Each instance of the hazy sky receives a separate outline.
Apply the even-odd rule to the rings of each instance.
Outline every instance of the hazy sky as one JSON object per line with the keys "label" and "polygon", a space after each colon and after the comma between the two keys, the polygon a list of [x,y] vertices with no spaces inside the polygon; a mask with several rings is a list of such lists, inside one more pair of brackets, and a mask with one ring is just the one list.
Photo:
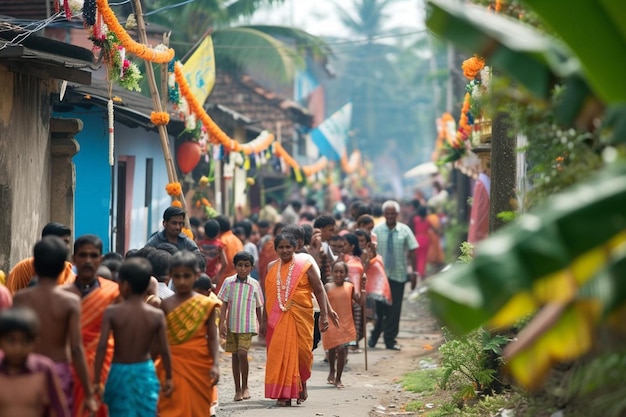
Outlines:
{"label": "hazy sky", "polygon": [[[355,39],[353,35],[343,26],[337,14],[335,4],[339,4],[344,10],[351,11],[354,0],[286,0],[284,4],[270,9],[257,12],[252,19],[253,23],[277,24],[299,27],[314,35],[321,36],[332,36]],[[424,23],[423,0],[398,0],[388,7],[389,18],[387,24],[387,28],[405,28],[409,31],[424,29]]]}

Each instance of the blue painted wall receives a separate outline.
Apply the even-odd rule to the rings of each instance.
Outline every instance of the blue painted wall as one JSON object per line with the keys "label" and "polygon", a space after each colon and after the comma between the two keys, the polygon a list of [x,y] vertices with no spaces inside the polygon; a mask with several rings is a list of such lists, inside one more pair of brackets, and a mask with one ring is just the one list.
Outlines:
{"label": "blue painted wall", "polygon": [[[133,178],[133,186],[132,207],[130,223],[130,236],[128,249],[137,249],[143,247],[148,237],[154,232],[161,228],[162,213],[170,204],[171,200],[164,189],[168,181],[166,167],[158,133],[154,131],[148,131],[142,127],[132,128],[116,123],[116,159],[120,156],[135,156],[135,166]],[[146,207],[145,195],[146,187],[146,162],[150,158],[153,162],[152,198]]]}
{"label": "blue painted wall", "polygon": [[96,234],[102,239],[104,246],[104,252],[108,251],[110,244],[109,210],[111,189],[111,171],[108,162],[108,136],[105,118],[105,111],[101,108],[95,106],[91,109],[76,108],[73,112],[54,114],[58,117],[82,119],[84,125],[82,131],[75,136],[81,148],[73,158],[76,172],[75,213],[75,223],[73,228],[77,237],[86,234]]}
{"label": "blue painted wall", "polygon": [[[168,181],[163,154],[158,133],[139,127],[132,128],[120,123],[115,122],[115,159],[116,163],[113,180],[108,160],[108,124],[105,110],[95,106],[88,110],[77,107],[71,112],[57,113],[56,117],[81,119],[84,124],[83,129],[76,137],[81,149],[73,158],[76,170],[75,221],[73,228],[76,236],[87,234],[96,234],[103,240],[104,252],[115,250],[115,234],[111,233],[112,228],[116,223],[116,209],[110,217],[111,187],[113,182],[117,187],[117,161],[120,156],[134,156],[135,160],[129,244],[126,250],[143,247],[148,237],[161,228],[162,213],[170,204],[171,199],[164,190]],[[146,191],[146,162],[150,157],[153,162],[152,198],[146,207],[145,195]],[[114,207],[117,207],[117,188],[114,192]],[[174,139],[170,137],[171,144]]]}

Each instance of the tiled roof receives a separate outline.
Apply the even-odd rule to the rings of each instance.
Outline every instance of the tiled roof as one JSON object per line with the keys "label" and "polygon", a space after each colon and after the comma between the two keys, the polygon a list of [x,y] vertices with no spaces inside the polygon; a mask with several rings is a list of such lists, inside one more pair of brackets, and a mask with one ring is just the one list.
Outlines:
{"label": "tiled roof", "polygon": [[266,89],[253,81],[251,77],[246,75],[237,77],[218,70],[216,76],[216,82],[211,95],[207,98],[207,103],[219,103],[245,116],[254,121],[264,129],[276,132],[280,123],[281,133],[287,138],[293,137],[295,123],[310,126],[312,121],[312,117],[307,110],[301,107],[293,101],[280,96]]}

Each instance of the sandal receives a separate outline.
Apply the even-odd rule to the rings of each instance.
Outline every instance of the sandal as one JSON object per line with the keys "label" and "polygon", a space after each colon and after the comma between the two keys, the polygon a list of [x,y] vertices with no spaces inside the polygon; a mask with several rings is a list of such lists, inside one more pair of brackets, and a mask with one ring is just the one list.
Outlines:
{"label": "sandal", "polygon": [[278,399],[276,402],[276,406],[279,407],[290,407],[291,405],[291,399]]}

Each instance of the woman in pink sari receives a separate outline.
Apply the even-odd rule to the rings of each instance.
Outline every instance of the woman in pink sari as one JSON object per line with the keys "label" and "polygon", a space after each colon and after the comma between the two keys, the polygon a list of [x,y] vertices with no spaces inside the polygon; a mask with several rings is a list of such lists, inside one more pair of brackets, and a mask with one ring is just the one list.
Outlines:
{"label": "woman in pink sari", "polygon": [[426,218],[428,211],[426,206],[419,206],[416,214],[413,219],[413,231],[419,245],[416,251],[416,265],[415,267],[421,279],[425,278],[426,274],[426,268],[428,252],[429,251],[432,229],[431,223]]}

